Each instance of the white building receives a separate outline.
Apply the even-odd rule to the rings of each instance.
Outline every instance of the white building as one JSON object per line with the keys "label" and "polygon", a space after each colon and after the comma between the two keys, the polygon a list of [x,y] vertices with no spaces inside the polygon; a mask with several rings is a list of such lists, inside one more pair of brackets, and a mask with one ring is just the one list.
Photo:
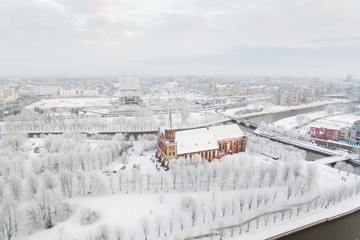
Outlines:
{"label": "white building", "polygon": [[82,93],[83,96],[98,96],[99,94],[99,90],[83,90]]}
{"label": "white building", "polygon": [[54,96],[58,96],[60,92],[60,86],[33,86],[31,87],[30,88],[30,93],[32,96],[47,95]]}
{"label": "white building", "polygon": [[83,96],[99,96],[99,90],[89,90],[75,89],[72,89],[68,90],[61,90],[60,92],[60,96],[66,97]]}
{"label": "white building", "polygon": [[65,97],[67,96],[72,97],[70,96],[75,96],[77,95],[76,90],[61,90],[60,92],[60,96],[65,96]]}

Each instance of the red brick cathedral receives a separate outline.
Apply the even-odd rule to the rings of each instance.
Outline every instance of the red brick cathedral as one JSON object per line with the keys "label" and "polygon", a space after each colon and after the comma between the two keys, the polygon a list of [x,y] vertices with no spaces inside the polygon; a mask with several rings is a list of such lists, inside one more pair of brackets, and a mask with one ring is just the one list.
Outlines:
{"label": "red brick cathedral", "polygon": [[158,129],[158,145],[155,157],[162,163],[162,165],[167,167],[171,159],[177,159],[184,156],[186,158],[191,157],[198,153],[201,157],[210,161],[215,158],[220,158],[226,155],[245,151],[247,138],[236,124],[225,125],[181,131],[175,131],[175,130],[172,124],[171,115],[170,111],[169,122],[169,126],[166,128],[162,128]]}

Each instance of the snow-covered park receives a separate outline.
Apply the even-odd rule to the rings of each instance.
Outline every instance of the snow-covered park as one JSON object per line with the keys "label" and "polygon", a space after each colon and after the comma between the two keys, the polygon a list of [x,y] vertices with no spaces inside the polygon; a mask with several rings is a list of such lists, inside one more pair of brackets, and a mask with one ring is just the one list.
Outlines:
{"label": "snow-covered park", "polygon": [[[8,135],[4,134],[1,143],[0,175],[1,224],[0,239],[77,239],[81,240],[96,239],[183,239],[203,235],[220,238],[262,239],[322,218],[328,217],[358,205],[360,182],[356,175],[304,160],[305,153],[292,147],[279,144],[266,139],[249,135],[247,152],[227,156],[209,163],[198,156],[191,159],[181,159],[171,162],[169,171],[164,171],[154,159],[156,140],[155,135],[143,135],[136,139],[118,134],[112,137],[104,135],[90,137],[77,133],[68,133],[60,135],[50,135],[29,139],[20,133]],[[260,154],[264,152],[279,157],[279,161]]]}

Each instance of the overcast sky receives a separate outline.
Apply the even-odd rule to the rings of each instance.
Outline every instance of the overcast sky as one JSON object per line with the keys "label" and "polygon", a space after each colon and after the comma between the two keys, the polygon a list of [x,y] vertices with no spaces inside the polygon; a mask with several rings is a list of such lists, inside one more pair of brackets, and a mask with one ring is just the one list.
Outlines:
{"label": "overcast sky", "polygon": [[266,74],[295,75],[336,75],[345,77],[349,72],[356,76],[360,73],[360,0],[354,0],[0,0],[0,75],[53,74],[80,75],[117,75],[128,74],[149,75],[186,74],[209,75],[214,74],[229,75]]}

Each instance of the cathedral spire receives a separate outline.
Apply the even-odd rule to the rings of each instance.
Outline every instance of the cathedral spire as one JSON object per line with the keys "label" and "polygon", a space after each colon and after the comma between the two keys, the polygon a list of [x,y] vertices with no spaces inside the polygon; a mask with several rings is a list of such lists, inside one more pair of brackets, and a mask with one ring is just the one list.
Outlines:
{"label": "cathedral spire", "polygon": [[170,107],[169,116],[169,129],[173,129],[174,128],[173,125],[172,118],[171,109]]}

